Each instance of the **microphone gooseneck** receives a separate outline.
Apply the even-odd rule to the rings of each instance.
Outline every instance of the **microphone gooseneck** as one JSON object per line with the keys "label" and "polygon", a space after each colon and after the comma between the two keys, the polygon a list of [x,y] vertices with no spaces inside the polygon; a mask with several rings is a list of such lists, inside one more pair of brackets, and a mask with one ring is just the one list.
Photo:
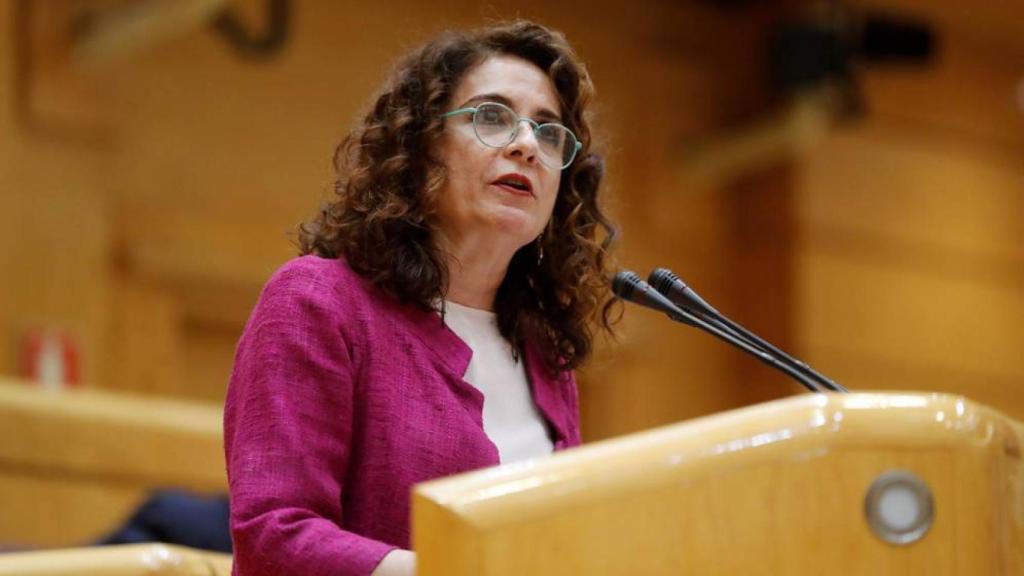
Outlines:
{"label": "microphone gooseneck", "polygon": [[664,313],[674,320],[700,329],[756,357],[763,362],[784,372],[798,381],[812,392],[824,391],[814,381],[792,367],[781,362],[765,351],[752,345],[729,330],[707,321],[694,313],[678,306],[631,271],[619,271],[612,280],[612,292],[620,298]]}
{"label": "microphone gooseneck", "polygon": [[802,373],[826,389],[839,392],[849,392],[846,388],[821,374],[803,362],[796,359],[720,313],[706,302],[691,288],[669,269],[659,268],[650,273],[649,280],[651,285],[674,304],[731,333],[755,347],[776,357],[784,364],[791,366],[794,370]]}

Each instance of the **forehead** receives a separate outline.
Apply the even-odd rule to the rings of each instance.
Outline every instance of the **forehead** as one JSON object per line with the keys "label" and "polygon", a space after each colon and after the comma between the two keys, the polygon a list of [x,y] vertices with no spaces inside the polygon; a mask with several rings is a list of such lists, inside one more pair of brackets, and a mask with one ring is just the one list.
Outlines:
{"label": "forehead", "polygon": [[495,94],[505,97],[520,114],[532,115],[539,111],[547,111],[559,116],[560,112],[559,100],[553,82],[539,67],[519,57],[507,55],[494,55],[468,70],[453,95],[453,105],[460,105],[480,95]]}

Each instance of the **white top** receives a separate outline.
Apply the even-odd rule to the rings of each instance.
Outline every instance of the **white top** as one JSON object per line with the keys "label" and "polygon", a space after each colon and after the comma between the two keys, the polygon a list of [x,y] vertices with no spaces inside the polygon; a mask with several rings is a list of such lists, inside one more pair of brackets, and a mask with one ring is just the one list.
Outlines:
{"label": "white top", "polygon": [[445,301],[445,322],[472,350],[471,360],[463,379],[478,389],[484,395],[483,416],[484,431],[498,449],[502,464],[551,454],[554,446],[548,435],[546,423],[533,402],[524,363],[513,358],[513,346],[499,333],[496,314]]}

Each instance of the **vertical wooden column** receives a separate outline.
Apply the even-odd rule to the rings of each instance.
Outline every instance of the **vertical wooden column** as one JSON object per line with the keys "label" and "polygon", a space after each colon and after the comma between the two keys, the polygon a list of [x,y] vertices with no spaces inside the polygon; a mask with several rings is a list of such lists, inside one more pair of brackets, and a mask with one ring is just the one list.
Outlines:
{"label": "vertical wooden column", "polygon": [[[708,139],[720,143],[718,158],[710,157],[711,163],[720,162],[717,191],[723,218],[721,278],[724,298],[715,297],[711,302],[722,312],[783,350],[795,352],[795,257],[798,246],[797,208],[795,182],[795,138],[799,137],[790,124],[795,121],[790,103],[770,85],[768,54],[769,38],[780,22],[800,11],[801,2],[791,1],[751,6],[735,17],[745,31],[735,37],[731,53],[744,56],[742,66],[728,74],[719,90],[728,91],[720,111],[723,127]],[[773,399],[802,390],[798,383],[740,350],[730,351],[726,362],[737,405],[747,405]]]}
{"label": "vertical wooden column", "polygon": [[[743,177],[722,193],[730,219],[728,274],[734,281],[730,285],[730,306],[721,310],[733,319],[783,350],[794,354],[795,331],[795,256],[798,245],[798,235],[793,162],[785,162]],[[744,404],[762,402],[802,390],[793,380],[744,353],[734,364],[738,386],[737,395]]]}

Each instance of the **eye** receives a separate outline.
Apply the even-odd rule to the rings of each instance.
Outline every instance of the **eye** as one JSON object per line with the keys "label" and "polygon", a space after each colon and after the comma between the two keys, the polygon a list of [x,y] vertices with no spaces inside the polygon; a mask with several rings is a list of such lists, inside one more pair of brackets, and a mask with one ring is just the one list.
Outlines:
{"label": "eye", "polygon": [[542,143],[557,148],[561,147],[566,137],[565,130],[558,126],[550,125],[543,125],[537,132],[537,138]]}
{"label": "eye", "polygon": [[484,125],[493,126],[507,125],[507,113],[499,107],[493,106],[482,106],[478,108],[476,116],[476,122]]}

